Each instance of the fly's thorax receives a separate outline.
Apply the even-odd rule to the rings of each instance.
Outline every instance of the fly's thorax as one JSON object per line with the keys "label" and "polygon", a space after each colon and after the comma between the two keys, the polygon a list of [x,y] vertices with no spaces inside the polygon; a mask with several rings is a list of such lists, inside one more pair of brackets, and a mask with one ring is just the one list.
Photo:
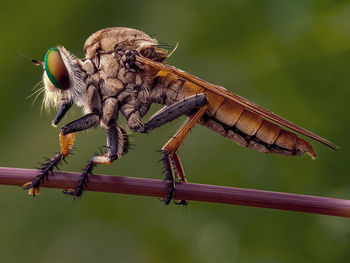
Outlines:
{"label": "fly's thorax", "polygon": [[[117,27],[101,30],[91,35],[87,40],[84,46],[86,58],[79,63],[84,72],[86,85],[92,82],[98,88],[103,104],[103,113],[102,124],[105,125],[115,118],[115,110],[117,106],[128,120],[136,119],[135,123],[138,123],[140,118],[147,112],[150,102],[150,93],[157,71],[146,65],[142,65],[131,58],[134,54],[146,57],[159,62],[163,62],[167,57],[166,51],[160,48],[157,41],[140,30]],[[97,79],[99,84],[96,85]]]}
{"label": "fly's thorax", "polygon": [[123,50],[140,50],[146,47],[157,46],[158,44],[157,40],[152,38],[145,33],[141,31],[134,29],[119,27],[115,27],[113,28],[109,28],[98,31],[90,36],[86,41],[84,46],[84,50],[87,58],[92,60],[101,53],[113,53],[116,49]]}
{"label": "fly's thorax", "polygon": [[136,103],[146,103],[149,99],[149,90],[157,73],[158,72],[146,65],[141,65],[134,61],[132,66],[130,63],[130,57],[135,54],[149,58],[153,60],[163,62],[167,57],[166,51],[160,48],[156,39],[153,38],[141,31],[134,29],[119,27],[114,27],[101,30],[91,35],[86,41],[84,46],[84,50],[86,57],[86,61],[93,63],[89,67],[98,71],[99,77],[99,81],[98,86],[103,100],[112,97],[124,98],[130,95]]}
{"label": "fly's thorax", "polygon": [[[104,100],[109,97],[117,97],[121,100],[128,92],[128,96],[139,98],[139,101],[144,103],[148,101],[150,88],[152,85],[156,72],[148,70],[144,68],[129,64],[127,60],[128,56],[128,51],[123,51],[119,50],[112,53],[104,53],[99,55],[99,64],[97,68],[99,76],[99,81],[98,86],[100,90],[103,101]],[[92,63],[94,63],[92,59]]]}
{"label": "fly's thorax", "polygon": [[52,48],[46,53],[45,60],[45,69],[43,75],[43,80],[45,91],[43,104],[46,108],[57,107],[63,103],[71,102],[72,101],[79,106],[85,106],[86,100],[86,85],[83,79],[83,72],[77,62],[77,59],[64,48],[65,47],[58,47]]}
{"label": "fly's thorax", "polygon": [[109,28],[98,31],[90,36],[86,41],[84,47],[84,51],[87,59],[91,60],[99,71],[103,71],[108,75],[115,74],[115,70],[117,67],[121,68],[120,62],[132,52],[135,52],[141,55],[159,62],[163,62],[167,57],[167,51],[159,47],[158,41],[141,31],[134,29],[119,27],[115,27],[113,28]]}

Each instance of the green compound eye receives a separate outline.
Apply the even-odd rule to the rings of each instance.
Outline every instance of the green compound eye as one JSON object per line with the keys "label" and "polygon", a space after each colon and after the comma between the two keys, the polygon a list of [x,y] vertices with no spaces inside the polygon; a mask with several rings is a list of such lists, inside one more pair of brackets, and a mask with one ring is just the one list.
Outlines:
{"label": "green compound eye", "polygon": [[69,76],[65,65],[62,59],[61,55],[59,51],[56,47],[53,47],[48,50],[45,56],[44,62],[45,66],[45,70],[47,74],[48,77],[55,87],[59,88],[64,90],[69,89]]}

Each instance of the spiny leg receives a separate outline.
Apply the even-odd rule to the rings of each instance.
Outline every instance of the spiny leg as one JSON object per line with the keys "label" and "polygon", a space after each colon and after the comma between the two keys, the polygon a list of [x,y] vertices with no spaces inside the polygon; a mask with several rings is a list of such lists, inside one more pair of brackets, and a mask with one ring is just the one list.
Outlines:
{"label": "spiny leg", "polygon": [[[190,119],[185,124],[178,132],[173,139],[183,137],[177,148],[171,151],[171,146],[172,142],[169,141],[162,149],[163,155],[163,163],[166,176],[164,180],[168,181],[168,192],[163,200],[165,204],[169,204],[174,194],[175,188],[175,172],[181,182],[187,182],[181,163],[176,151],[181,144],[185,136],[205,112],[206,106],[208,102],[207,96],[204,94],[197,94],[192,96],[188,97],[169,106],[165,106],[154,114],[143,126],[141,130],[135,130],[138,132],[146,133],[183,115],[191,115]],[[190,114],[194,111],[200,109],[196,114]],[[186,201],[181,201],[180,204],[186,204]]]}
{"label": "spiny leg", "polygon": [[57,167],[62,160],[70,154],[73,145],[75,137],[75,133],[73,133],[66,135],[60,133],[59,138],[60,145],[61,149],[60,153],[59,153],[50,159],[48,159],[46,163],[42,164],[41,169],[40,167],[39,172],[33,181],[27,183],[22,186],[25,190],[29,190],[29,195],[35,196],[40,194],[40,183],[44,181],[45,177],[48,181],[48,177],[55,167]]}
{"label": "spiny leg", "polygon": [[169,204],[174,194],[175,188],[175,180],[172,168],[170,156],[163,153],[163,155],[162,159],[164,167],[165,176],[165,180],[168,184],[167,186],[168,190],[164,199],[160,199],[166,204]]}
{"label": "spiny leg", "polygon": [[[169,141],[164,145],[162,149],[163,155],[164,166],[166,174],[166,180],[169,180],[168,188],[169,186],[168,192],[164,200],[163,200],[165,204],[169,204],[172,199],[175,192],[175,178],[171,164],[170,159],[171,157],[174,162],[175,169],[179,177],[180,181],[187,182],[185,178],[183,169],[179,158],[176,152],[179,148],[183,142],[186,136],[197,122],[203,115],[206,111],[208,105],[204,105],[193,114],[189,118],[185,123]],[[187,200],[181,200],[178,204],[187,204]]]}
{"label": "spiny leg", "polygon": [[[169,204],[174,194],[175,190],[175,184],[176,180],[174,179],[178,178],[179,182],[183,182],[187,183],[188,182],[186,178],[185,177],[182,165],[176,152],[174,152],[168,155],[165,155],[163,151],[163,158],[162,158],[164,166],[164,171],[166,175],[165,179],[168,183],[168,190],[164,199],[160,199],[166,204]],[[189,203],[185,200],[180,200],[179,202],[175,201],[174,200],[175,204],[186,205]]]}
{"label": "spiny leg", "polygon": [[97,155],[92,158],[87,164],[84,169],[80,177],[77,185],[75,189],[69,189],[62,191],[66,194],[70,195],[74,198],[82,196],[83,191],[86,186],[88,182],[89,175],[92,175],[92,169],[98,165],[96,164],[110,164],[117,159],[121,158],[128,150],[128,140],[126,132],[120,127],[114,123],[108,127],[107,143],[108,153],[101,155]]}
{"label": "spiny leg", "polygon": [[[188,182],[186,178],[185,177],[182,165],[178,156],[176,152],[171,153],[168,155],[164,155],[164,151],[161,152],[163,152],[163,156],[162,160],[164,165],[165,179],[168,183],[168,191],[164,199],[160,199],[166,204],[170,204],[169,203],[174,195],[176,178],[178,178],[179,182],[183,182],[187,183]],[[187,205],[187,201],[186,200],[182,200],[178,202],[174,202],[177,204]]]}
{"label": "spiny leg", "polygon": [[40,194],[40,184],[44,179],[48,177],[55,167],[57,167],[62,160],[70,154],[74,142],[75,136],[75,132],[85,130],[99,123],[99,117],[96,113],[91,113],[84,116],[79,119],[68,124],[62,127],[59,137],[60,146],[61,150],[59,153],[42,165],[42,167],[32,183],[30,182],[23,185],[23,188],[27,190],[29,189],[29,194],[34,196]]}
{"label": "spiny leg", "polygon": [[73,196],[73,198],[75,198],[81,196],[83,192],[84,187],[85,187],[88,181],[88,175],[91,174],[93,169],[97,164],[91,159],[87,164],[83,170],[81,175],[78,181],[78,183],[75,189],[67,189],[63,190],[63,193],[66,194]]}
{"label": "spiny leg", "polygon": [[[169,122],[174,120],[179,117],[183,115],[192,115],[192,113],[208,103],[207,95],[201,93],[186,98],[171,105],[164,107],[158,111],[145,123],[138,128],[133,131],[139,132],[146,133]],[[168,181],[168,191],[166,196],[163,200],[167,205],[172,198],[174,194],[175,186],[175,176],[176,174],[181,182],[187,182],[186,178],[185,178],[182,166],[178,156],[175,151],[170,152],[168,153],[162,150],[163,154],[162,160],[164,165],[164,170],[166,175],[165,180]],[[200,117],[200,116],[193,122],[193,126]],[[187,201],[181,201],[184,205]],[[204,110],[202,114],[206,111]]]}

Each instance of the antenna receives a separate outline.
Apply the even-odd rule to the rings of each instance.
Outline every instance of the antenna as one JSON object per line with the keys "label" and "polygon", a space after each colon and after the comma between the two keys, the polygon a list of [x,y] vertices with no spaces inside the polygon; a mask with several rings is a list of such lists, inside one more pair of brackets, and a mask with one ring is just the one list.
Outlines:
{"label": "antenna", "polygon": [[38,66],[42,66],[44,69],[44,62],[34,59],[31,58],[22,54],[17,54],[17,56],[31,61],[32,62],[36,65]]}

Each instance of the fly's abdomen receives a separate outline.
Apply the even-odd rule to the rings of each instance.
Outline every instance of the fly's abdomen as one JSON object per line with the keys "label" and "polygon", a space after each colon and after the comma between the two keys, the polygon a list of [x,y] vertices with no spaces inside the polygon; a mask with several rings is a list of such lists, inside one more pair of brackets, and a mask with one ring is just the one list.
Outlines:
{"label": "fly's abdomen", "polygon": [[237,103],[226,99],[224,99],[223,103],[218,107],[216,111],[212,116],[206,115],[202,118],[201,123],[218,134],[227,138],[244,147],[247,147],[263,153],[275,153],[290,156],[297,156],[307,152],[312,158],[317,157],[310,143],[300,138],[294,133],[283,129],[278,125],[266,119],[261,116],[246,109]]}
{"label": "fly's abdomen", "polygon": [[266,119],[260,115],[252,112],[239,104],[203,87],[169,74],[165,77],[161,78],[153,92],[154,101],[163,104],[169,105],[193,95],[203,93],[207,95],[208,99],[208,108],[206,113],[198,123],[205,126],[222,136],[228,138],[241,146],[253,149],[263,153],[275,153],[290,156],[298,156],[307,153],[314,158],[316,157],[311,144],[299,137],[294,133],[283,129],[278,125]]}

